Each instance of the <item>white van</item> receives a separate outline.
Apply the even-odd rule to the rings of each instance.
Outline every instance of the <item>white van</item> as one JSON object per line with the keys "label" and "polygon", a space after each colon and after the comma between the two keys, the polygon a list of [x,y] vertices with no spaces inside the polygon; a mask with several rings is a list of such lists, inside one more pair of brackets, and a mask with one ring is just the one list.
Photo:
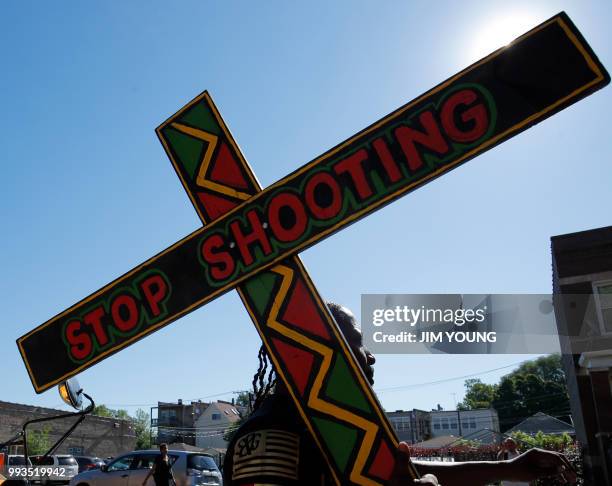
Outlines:
{"label": "white van", "polygon": [[45,471],[43,473],[39,473],[39,477],[32,482],[45,485],[50,484],[68,484],[73,477],[78,474],[78,464],[75,458],[71,455],[61,455],[40,456],[29,456],[33,466]]}

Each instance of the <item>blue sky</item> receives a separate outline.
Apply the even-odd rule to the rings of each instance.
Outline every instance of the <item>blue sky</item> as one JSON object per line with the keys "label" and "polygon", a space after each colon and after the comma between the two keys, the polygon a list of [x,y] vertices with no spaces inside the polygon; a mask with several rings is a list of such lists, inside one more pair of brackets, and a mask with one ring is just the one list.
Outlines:
{"label": "blue sky", "polygon": [[[15,345],[15,339],[197,228],[198,219],[153,131],[156,126],[202,91],[208,89],[263,186],[268,185],[538,23],[565,9],[608,69],[612,66],[612,5],[608,2],[430,2],[348,0],[331,2],[201,2],[5,2],[0,22],[3,71],[0,82],[4,190],[0,193],[3,239],[0,263],[3,273],[0,353],[5,377],[0,400],[60,407],[55,390],[36,396]],[[546,293],[551,291],[550,236],[609,225],[612,140],[609,127],[612,88],[607,88],[301,254],[322,295],[359,311],[361,293]],[[258,337],[237,295],[233,291],[79,375],[82,385],[100,403],[131,410],[181,398],[231,398],[231,391],[248,388],[257,364]],[[377,359],[375,388],[385,409],[450,407],[463,395],[463,378],[428,387],[414,385],[498,369],[481,377],[492,383],[527,356],[386,356]]]}

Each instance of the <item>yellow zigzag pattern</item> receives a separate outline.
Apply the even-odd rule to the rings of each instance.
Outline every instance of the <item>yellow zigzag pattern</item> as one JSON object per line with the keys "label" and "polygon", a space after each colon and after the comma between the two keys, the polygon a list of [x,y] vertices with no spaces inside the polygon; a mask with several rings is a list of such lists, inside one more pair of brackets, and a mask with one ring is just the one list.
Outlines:
{"label": "yellow zigzag pattern", "polygon": [[362,475],[365,464],[370,452],[373,448],[377,430],[377,425],[357,415],[319,398],[324,378],[328,374],[331,364],[334,350],[281,324],[277,319],[279,315],[280,307],[286,298],[293,279],[294,270],[283,265],[277,265],[270,270],[284,277],[280,288],[276,295],[270,312],[268,325],[283,335],[317,352],[323,357],[323,361],[313,384],[307,403],[311,408],[357,426],[365,431],[365,436],[358,453],[354,467],[349,477],[354,483],[366,486],[380,486],[381,484]]}
{"label": "yellow zigzag pattern", "polygon": [[[314,383],[307,404],[314,409],[339,418],[353,425],[357,425],[366,432],[364,440],[358,454],[357,459],[350,476],[352,482],[366,486],[382,486],[381,484],[362,475],[369,452],[373,446],[377,429],[376,425],[356,415],[318,398],[325,377],[329,371],[333,355],[333,350],[294,331],[281,324],[277,319],[281,304],[286,298],[295,273],[292,269],[283,265],[278,265],[270,270],[284,277],[281,287],[274,300],[272,309],[270,313],[268,325],[287,337],[304,345],[323,356],[323,362]],[[212,133],[177,122],[170,122],[172,127],[183,133],[208,143],[208,147],[203,156],[196,178],[196,183],[200,186],[242,200],[250,198],[250,194],[238,191],[228,186],[207,180],[205,176],[215,148],[218,142],[218,137]],[[215,114],[222,127],[227,130],[221,116],[206,92],[204,98]],[[250,309],[240,287],[236,288],[258,328],[260,325]],[[239,156],[239,163],[245,166],[247,173],[251,174],[249,166],[241,155],[238,148],[234,147]],[[198,203],[193,203],[203,223],[207,224],[198,207]],[[189,196],[193,199],[189,186],[180,178]],[[251,179],[256,188],[262,189],[252,175]],[[167,152],[170,153],[164,139],[160,137]],[[338,484],[340,483],[332,469],[332,473]],[[277,369],[283,369],[276,363]],[[267,342],[262,333],[262,339]]]}
{"label": "yellow zigzag pattern", "polygon": [[211,161],[218,139],[216,135],[173,121],[170,125],[177,130],[181,132],[208,143],[207,148],[203,156],[198,173],[196,178],[196,182],[199,186],[210,189],[219,193],[233,197],[242,200],[247,200],[252,196],[247,193],[238,191],[226,185],[217,183],[210,180],[206,179],[206,172]]}

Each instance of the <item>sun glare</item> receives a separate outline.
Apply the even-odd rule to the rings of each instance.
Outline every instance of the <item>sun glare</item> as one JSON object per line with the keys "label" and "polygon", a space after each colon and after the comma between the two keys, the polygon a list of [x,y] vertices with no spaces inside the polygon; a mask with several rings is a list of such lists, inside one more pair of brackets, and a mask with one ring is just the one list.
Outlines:
{"label": "sun glare", "polygon": [[541,21],[535,13],[522,11],[512,11],[502,14],[497,14],[482,20],[483,27],[475,32],[472,42],[470,42],[470,61],[476,61],[496,50],[507,45],[516,38],[526,32],[540,23]]}

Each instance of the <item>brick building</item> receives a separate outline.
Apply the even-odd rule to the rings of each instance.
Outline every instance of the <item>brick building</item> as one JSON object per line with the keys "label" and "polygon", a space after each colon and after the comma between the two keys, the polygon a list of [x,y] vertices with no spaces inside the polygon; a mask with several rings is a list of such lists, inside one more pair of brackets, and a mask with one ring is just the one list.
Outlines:
{"label": "brick building", "polygon": [[209,405],[200,401],[188,403],[184,403],[182,399],[178,399],[177,403],[169,402],[158,402],[158,406],[151,409],[151,416],[153,417],[155,409],[158,417],[152,418],[151,427],[156,430],[154,442],[157,444],[166,443],[182,443],[194,446],[196,445],[194,430],[196,422]]}
{"label": "brick building", "polygon": [[[132,424],[128,421],[89,415],[85,419],[58,449],[56,453],[62,453],[78,455],[92,455],[104,458],[117,455],[124,452],[135,450],[136,438]],[[32,419],[47,417],[66,413],[66,410],[60,410],[0,401],[0,442],[6,441],[21,431],[23,423]],[[28,434],[32,431],[40,430],[45,426],[49,428],[49,446],[55,443],[62,435],[75,422],[77,418],[67,418],[33,425],[28,427]],[[21,446],[17,447],[13,446],[9,453],[22,453]]]}

